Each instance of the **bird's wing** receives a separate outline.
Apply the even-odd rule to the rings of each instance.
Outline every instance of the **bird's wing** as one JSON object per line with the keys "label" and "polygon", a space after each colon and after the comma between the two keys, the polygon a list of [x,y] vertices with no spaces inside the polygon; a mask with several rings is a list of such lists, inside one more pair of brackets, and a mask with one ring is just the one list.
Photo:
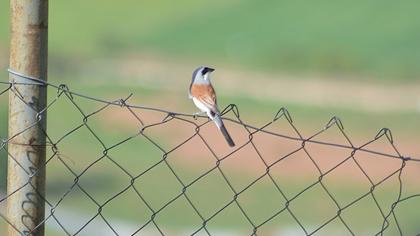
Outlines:
{"label": "bird's wing", "polygon": [[201,102],[202,103],[212,111],[216,113],[218,113],[217,103],[216,94],[212,86],[210,85],[193,85],[191,89],[191,95]]}

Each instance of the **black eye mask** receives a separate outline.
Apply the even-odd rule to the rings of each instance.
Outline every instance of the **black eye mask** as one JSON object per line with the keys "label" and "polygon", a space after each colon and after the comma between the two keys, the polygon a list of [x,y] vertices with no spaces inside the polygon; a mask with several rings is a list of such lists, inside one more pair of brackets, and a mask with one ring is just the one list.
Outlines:
{"label": "black eye mask", "polygon": [[204,75],[209,72],[213,72],[215,69],[207,67],[205,67],[202,71],[202,75]]}

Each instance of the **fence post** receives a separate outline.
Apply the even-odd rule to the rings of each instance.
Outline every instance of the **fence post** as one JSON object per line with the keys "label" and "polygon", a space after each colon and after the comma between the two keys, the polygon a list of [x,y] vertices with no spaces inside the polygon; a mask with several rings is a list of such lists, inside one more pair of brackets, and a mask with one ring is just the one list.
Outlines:
{"label": "fence post", "polygon": [[[44,235],[44,227],[45,203],[43,199],[45,195],[45,157],[46,153],[45,144],[46,114],[44,112],[40,118],[37,113],[46,107],[46,87],[37,85],[23,85],[15,84],[15,92],[9,92],[9,137],[17,136],[10,140],[8,144],[8,150],[9,154],[8,163],[7,190],[9,196],[7,200],[7,217],[11,224],[8,225],[8,236],[23,235],[34,235],[39,236]],[[11,24],[10,69],[24,74],[46,80],[47,74],[48,0],[10,0]],[[30,83],[32,82],[11,74],[8,77],[10,81]],[[30,106],[27,105],[20,100],[17,94],[21,95]],[[19,133],[33,125],[33,127],[20,134]]]}

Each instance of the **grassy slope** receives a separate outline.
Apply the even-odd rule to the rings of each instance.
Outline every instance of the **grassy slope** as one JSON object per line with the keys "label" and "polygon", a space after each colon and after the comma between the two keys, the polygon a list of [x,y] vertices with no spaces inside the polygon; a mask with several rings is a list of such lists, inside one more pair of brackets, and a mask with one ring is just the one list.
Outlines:
{"label": "grassy slope", "polygon": [[[351,3],[323,1],[312,3],[301,1],[271,1],[262,3],[254,1],[248,1],[220,11],[208,11],[203,14],[201,19],[185,21],[175,27],[169,26],[147,39],[147,43],[154,45],[158,49],[163,48],[180,54],[187,53],[199,56],[202,51],[209,51],[216,57],[221,57],[235,63],[240,63],[250,66],[262,66],[272,69],[315,70],[339,72],[369,71],[404,75],[404,71],[415,65],[415,61],[419,60],[418,56],[411,52],[419,50],[417,42],[420,36],[416,29],[418,23],[413,23],[418,16],[410,4],[403,5],[390,1],[381,2],[352,1]],[[377,9],[379,2],[382,8]]]}
{"label": "grassy slope", "polygon": [[[83,54],[88,56],[107,55],[117,52],[145,49],[158,51],[180,57],[204,57],[211,61],[215,60],[237,65],[274,70],[333,72],[342,73],[364,73],[376,75],[380,78],[398,79],[407,78],[418,78],[420,71],[417,65],[420,60],[419,32],[420,22],[417,10],[420,4],[416,1],[407,1],[402,4],[391,0],[381,1],[368,1],[359,0],[350,2],[340,1],[331,2],[325,0],[312,3],[305,1],[266,1],[262,3],[250,0],[227,3],[220,1],[205,2],[201,1],[184,1],[174,4],[170,1],[142,1],[126,0],[117,5],[114,1],[89,0],[50,2],[50,47],[52,55],[70,56]],[[0,45],[7,45],[7,3],[3,1],[0,8]]]}

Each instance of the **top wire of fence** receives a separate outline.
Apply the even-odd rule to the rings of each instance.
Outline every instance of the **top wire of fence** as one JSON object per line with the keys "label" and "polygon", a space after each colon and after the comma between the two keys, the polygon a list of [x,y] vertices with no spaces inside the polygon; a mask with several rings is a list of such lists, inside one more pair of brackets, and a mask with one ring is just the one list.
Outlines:
{"label": "top wire of fence", "polygon": [[[296,233],[303,235],[324,235],[330,224],[339,229],[340,234],[361,235],[364,231],[354,222],[358,215],[352,215],[352,210],[364,205],[363,201],[369,199],[370,203],[367,211],[376,211],[376,224],[370,225],[369,234],[378,235],[406,235],[420,232],[418,226],[406,222],[413,219],[413,214],[399,209],[404,206],[413,209],[420,196],[420,191],[413,191],[406,177],[411,171],[418,172],[420,164],[420,158],[405,156],[397,149],[390,130],[386,128],[381,129],[372,139],[360,145],[355,145],[346,133],[339,117],[332,117],[322,129],[306,138],[295,125],[291,116],[286,108],[279,109],[269,121],[259,127],[249,124],[241,119],[239,108],[233,104],[226,107],[222,112],[224,119],[230,124],[240,127],[243,142],[238,142],[237,146],[221,155],[215,144],[209,141],[203,131],[211,122],[205,117],[165,110],[159,108],[135,105],[130,103],[131,94],[127,97],[111,101],[81,94],[72,90],[65,84],[57,85],[10,70],[10,74],[20,78],[22,82],[0,82],[0,96],[15,96],[30,109],[36,110],[36,122],[28,125],[15,135],[1,138],[0,150],[6,154],[8,161],[20,165],[19,160],[8,152],[8,145],[12,144],[17,136],[38,125],[46,116],[47,111],[58,105],[58,101],[65,100],[70,103],[81,118],[71,130],[62,131],[59,138],[53,138],[47,130],[43,130],[47,140],[45,147],[49,150],[46,162],[41,168],[49,170],[51,163],[56,160],[72,177],[72,183],[63,187],[65,192],[53,200],[37,192],[46,204],[47,209],[45,219],[37,227],[52,222],[57,225],[60,232],[65,235],[83,235],[94,221],[101,220],[109,235],[137,235],[148,234],[150,227],[156,235],[172,235],[166,223],[160,219],[170,207],[175,207],[182,198],[187,204],[176,208],[181,218],[186,211],[193,211],[190,215],[195,220],[184,234],[193,235],[218,235],[218,231],[211,226],[218,217],[233,208],[239,211],[238,217],[245,222],[241,231],[243,235],[264,235],[265,227],[280,217],[287,217],[295,226]],[[104,111],[110,107],[125,110],[135,120],[137,129],[131,134],[112,144],[107,144],[90,122],[95,117],[106,115]],[[99,200],[80,180],[104,160],[109,161],[113,169],[126,177],[127,181],[118,184],[124,186],[105,199]],[[104,211],[110,204],[121,201],[120,197],[128,192],[133,192],[138,202],[145,206],[144,221],[129,232],[122,232],[119,226]],[[99,157],[95,157],[78,172],[66,157],[62,143],[82,128],[96,141],[93,145],[99,146],[102,153]],[[149,146],[157,152],[156,161],[143,167],[141,171],[134,172],[122,164],[122,160],[114,157],[111,153],[132,140],[140,138]],[[192,142],[200,143],[198,152],[202,155],[210,156],[211,164],[189,179],[183,178],[183,173],[172,160],[176,152]],[[171,181],[176,183],[176,192],[167,196],[161,204],[154,204],[148,192],[140,183],[150,172],[163,167],[170,172]],[[92,216],[80,225],[75,226],[61,218],[57,212],[71,193],[77,191],[97,210]],[[367,183],[361,192],[344,201],[327,179],[343,169],[348,168],[350,162],[358,172],[357,176]],[[284,176],[275,169],[280,165],[296,157],[297,153],[310,164],[311,171],[315,172],[311,180],[292,193],[286,187],[293,182],[293,178]],[[245,178],[239,187],[226,163],[233,159],[244,155],[253,156],[263,170],[251,178]],[[165,124],[179,122],[190,127],[192,133],[175,145],[162,144],[149,130],[165,129]],[[227,197],[224,202],[212,205],[210,210],[203,207],[217,192],[204,188],[206,197],[198,197],[190,192],[197,186],[204,185],[203,180],[211,175],[217,175],[223,180],[216,185],[221,188],[227,188]],[[41,86],[57,92],[44,108],[34,107],[30,99],[20,93],[21,86]],[[276,195],[268,196],[263,200],[257,199],[257,207],[273,203],[272,209],[261,214],[249,209],[249,203],[243,200],[263,181]],[[274,157],[268,158],[263,145],[256,140],[258,135],[264,135],[282,142],[292,141],[299,144],[283,153],[279,151]],[[347,152],[346,156],[336,157],[334,164],[326,168],[310,145],[316,145],[328,149],[339,149]],[[39,173],[39,169],[28,169],[21,165],[28,177],[28,182],[3,195],[0,199],[1,204],[25,187],[32,186],[31,178]],[[374,158],[375,165],[379,166],[388,160],[392,160],[392,167],[380,174],[373,173],[365,162],[366,158]],[[321,135],[335,127],[345,142],[337,142],[322,140]],[[384,203],[379,196],[382,187],[391,181],[396,181],[392,186],[392,199]],[[159,122],[148,122],[141,114],[145,111],[152,111],[163,115]],[[309,222],[307,216],[321,211],[329,205],[330,213]],[[293,132],[282,132],[272,127],[282,119]],[[312,196],[315,188],[323,195],[318,202],[308,202],[304,196]],[[81,101],[94,103],[98,108],[88,113],[80,104]],[[373,144],[385,141],[391,151],[372,148]],[[5,212],[0,210],[0,216],[6,224],[14,226]],[[33,230],[22,231],[15,227],[16,231],[22,235],[31,235]],[[293,171],[303,176],[307,170],[294,169]],[[306,214],[302,215],[296,205],[305,208]],[[138,150],[134,155],[142,157],[142,150]],[[154,181],[161,182],[170,182],[162,178]],[[160,193],[163,190],[156,187],[153,191]],[[239,164],[246,166],[246,159]],[[61,117],[65,123],[67,117]],[[191,153],[191,158],[198,155]],[[356,177],[350,174],[349,179]],[[91,181],[102,181],[100,178]]]}

